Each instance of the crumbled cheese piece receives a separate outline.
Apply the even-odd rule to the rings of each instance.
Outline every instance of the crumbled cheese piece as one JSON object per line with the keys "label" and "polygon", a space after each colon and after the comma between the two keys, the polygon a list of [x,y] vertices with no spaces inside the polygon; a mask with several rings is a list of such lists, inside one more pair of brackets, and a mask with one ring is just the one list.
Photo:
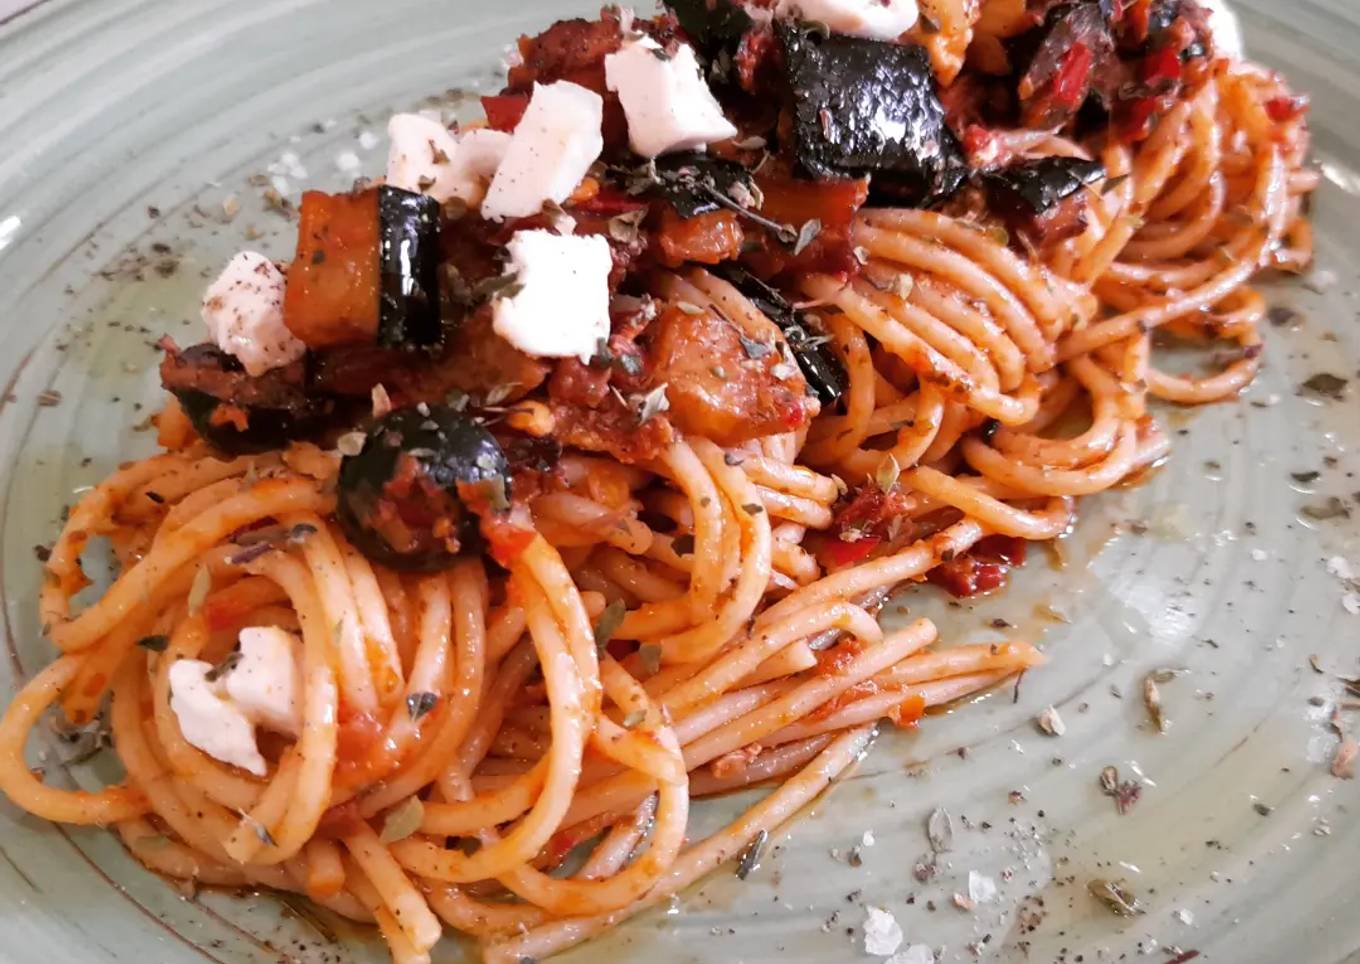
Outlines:
{"label": "crumbled cheese piece", "polygon": [[295,636],[277,628],[243,629],[239,638],[241,655],[235,666],[222,670],[216,679],[209,679],[215,668],[203,660],[179,660],[170,667],[170,705],[186,741],[216,759],[264,777],[268,766],[258,749],[254,730],[258,726],[296,738],[301,729],[301,682],[298,664],[302,642]]}
{"label": "crumbled cheese piece", "polygon": [[273,262],[257,252],[244,251],[232,258],[217,279],[209,286],[202,301],[201,314],[212,341],[223,351],[234,356],[251,376],[258,376],[269,370],[288,364],[302,357],[307,348],[285,327],[282,309],[285,286],[284,275]]}
{"label": "crumbled cheese piece", "polygon": [[866,847],[871,847],[875,845],[876,839],[872,830],[865,830],[861,839],[861,846]]}
{"label": "crumbled cheese piece", "polygon": [[357,141],[361,149],[366,151],[374,149],[380,142],[380,138],[370,130],[364,130],[357,135]]}
{"label": "crumbled cheese piece", "polygon": [[824,23],[834,32],[865,38],[884,40],[895,40],[915,25],[919,15],[916,0],[779,0],[775,9],[776,15]]}
{"label": "crumbled cheese piece", "polygon": [[609,244],[602,236],[562,236],[543,230],[517,232],[507,245],[507,278],[513,278],[509,289],[493,302],[493,330],[519,349],[537,357],[577,357],[586,362],[596,353],[599,342],[610,334],[608,277],[613,265]]}
{"label": "crumbled cheese piece", "polygon": [[300,648],[294,635],[276,627],[255,627],[241,630],[239,637],[241,660],[223,679],[227,693],[250,719],[270,730],[296,737],[300,733],[302,714],[298,698],[301,691],[298,657]]}
{"label": "crumbled cheese piece", "polygon": [[651,38],[645,37],[624,42],[619,51],[605,57],[606,84],[609,90],[617,92],[628,123],[630,144],[635,152],[650,159],[669,152],[705,147],[709,143],[737,136],[737,130],[726,117],[704,79],[693,47],[681,43],[672,54]]}
{"label": "crumbled cheese piece", "polygon": [[1267,560],[1269,556],[1267,551],[1259,548],[1255,548],[1250,551],[1250,556],[1253,561],[1260,562]]}
{"label": "crumbled cheese piece", "polygon": [[866,919],[864,925],[864,948],[866,953],[874,956],[887,957],[894,954],[903,943],[904,935],[901,927],[895,917],[885,909],[869,905],[866,909]]}
{"label": "crumbled cheese piece", "polygon": [[529,104],[511,139],[482,204],[482,217],[493,221],[539,214],[546,202],[562,203],[573,193],[603,150],[602,126],[603,100],[599,94],[570,82],[561,81],[547,85],[535,84]]}
{"label": "crumbled cheese piece", "polygon": [[936,957],[934,951],[929,946],[922,944],[913,944],[889,958],[886,964],[936,964]]}
{"label": "crumbled cheese piece", "polygon": [[477,129],[455,136],[441,122],[419,114],[394,114],[387,125],[390,143],[386,180],[387,185],[431,196],[442,203],[456,197],[471,204],[480,199],[487,181],[495,173],[512,139],[508,133],[487,129]]}
{"label": "crumbled cheese piece", "polygon": [[994,901],[999,893],[995,880],[988,876],[980,874],[976,871],[970,871],[968,877],[968,897],[975,904],[982,904]]}
{"label": "crumbled cheese piece", "polygon": [[171,708],[177,719],[184,738],[191,744],[214,758],[262,777],[267,774],[267,765],[256,744],[253,724],[235,703],[223,697],[215,684],[206,678],[213,668],[211,664],[200,660],[179,660],[171,666],[169,675]]}
{"label": "crumbled cheese piece", "polygon": [[1244,45],[1240,23],[1235,13],[1230,9],[1226,0],[1200,0],[1200,5],[1208,11],[1209,17],[1208,24],[1214,39],[1214,45],[1219,55],[1238,60],[1244,57]]}

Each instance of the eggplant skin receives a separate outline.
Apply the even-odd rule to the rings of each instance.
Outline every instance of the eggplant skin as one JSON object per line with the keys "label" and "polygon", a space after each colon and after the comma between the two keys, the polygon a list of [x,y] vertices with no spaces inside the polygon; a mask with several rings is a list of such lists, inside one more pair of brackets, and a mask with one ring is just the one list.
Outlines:
{"label": "eggplant skin", "polygon": [[[360,453],[343,459],[339,473],[337,518],[347,537],[367,558],[402,571],[433,571],[449,567],[457,558],[481,547],[478,519],[459,494],[459,486],[509,486],[509,464],[501,447],[481,423],[446,406],[421,406],[393,411],[369,427]],[[398,513],[409,537],[404,545],[396,545],[382,530],[381,519]],[[403,473],[408,484],[388,487]]]}
{"label": "eggplant skin", "polygon": [[928,53],[919,45],[875,41],[839,35],[826,36],[802,26],[779,24],[793,100],[793,151],[800,168],[814,179],[871,176],[875,197],[910,206],[927,206],[951,197],[966,181],[970,172],[961,145],[946,123],[944,108],[938,96]]}
{"label": "eggplant skin", "polygon": [[[663,197],[674,207],[681,218],[688,219],[739,204],[738,196],[750,197],[754,196],[754,181],[750,172],[739,163],[714,157],[701,152],[682,152],[657,158],[655,165],[656,183],[649,190]],[[727,198],[726,202],[718,201],[718,197]]]}
{"label": "eggplant skin", "polygon": [[723,50],[734,51],[743,37],[754,25],[752,18],[740,5],[730,0],[664,0],[664,5],[674,16],[697,50],[707,57],[715,57]]}
{"label": "eggplant skin", "polygon": [[1074,158],[1053,156],[1024,161],[985,175],[983,181],[990,191],[1001,196],[1006,202],[1036,216],[1048,213],[1052,208],[1084,187],[1106,178],[1106,170],[1102,163]]}
{"label": "eggplant skin", "polygon": [[378,255],[380,276],[378,342],[382,347],[418,348],[438,345],[442,337],[439,279],[441,207],[434,198],[388,186],[378,187],[379,248]]}
{"label": "eggplant skin", "polygon": [[212,417],[220,405],[227,404],[208,394],[194,389],[183,389],[173,392],[199,435],[215,449],[232,456],[255,454],[285,448],[290,442],[318,437],[326,429],[333,403],[325,403],[305,412],[282,409],[247,408],[248,426],[243,432],[230,423],[215,424]]}
{"label": "eggplant skin", "polygon": [[848,389],[848,376],[841,360],[824,340],[816,339],[800,321],[794,308],[777,289],[731,262],[725,262],[711,270],[738,289],[747,299],[781,329],[808,384],[823,405],[829,407],[838,404]]}
{"label": "eggplant skin", "polygon": [[[199,435],[213,447],[229,455],[252,454],[284,448],[290,441],[311,440],[323,434],[338,417],[336,399],[305,392],[304,361],[254,377],[248,375],[236,358],[207,342],[180,350],[171,343],[163,342],[167,354],[161,365],[162,386],[174,395]],[[233,407],[235,419],[214,419],[221,406]],[[235,422],[243,414],[247,425],[244,429],[237,428]]]}

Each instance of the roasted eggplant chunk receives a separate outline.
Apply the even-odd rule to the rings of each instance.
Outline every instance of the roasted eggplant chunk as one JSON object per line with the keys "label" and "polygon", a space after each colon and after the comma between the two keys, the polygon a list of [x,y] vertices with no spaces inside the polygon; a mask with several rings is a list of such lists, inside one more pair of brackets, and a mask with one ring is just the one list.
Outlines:
{"label": "roasted eggplant chunk", "polygon": [[985,175],[984,182],[994,198],[1035,216],[1041,216],[1047,213],[1056,205],[1084,187],[1102,180],[1107,174],[1102,163],[1074,158],[1053,156],[1024,161]]}
{"label": "roasted eggplant chunk", "polygon": [[984,180],[993,209],[1004,218],[1012,232],[1019,234],[1031,245],[1041,247],[1079,234],[1086,226],[1086,199],[1081,189],[1104,178],[1107,172],[1102,164],[1081,159],[1055,156],[1024,161],[985,175]]}
{"label": "roasted eggplant chunk", "polygon": [[720,208],[752,207],[756,196],[752,174],[740,164],[697,152],[681,152],[657,158],[655,165],[627,172],[630,193],[646,194],[661,197],[672,205],[681,218],[687,219],[714,212]]}
{"label": "roasted eggplant chunk", "polygon": [[826,342],[815,337],[799,319],[795,309],[779,291],[735,264],[726,263],[713,270],[736,288],[781,329],[807,382],[824,406],[835,406],[848,388],[848,377],[840,360]]}
{"label": "roasted eggplant chunk", "polygon": [[784,48],[793,105],[793,151],[804,173],[818,179],[872,175],[873,194],[896,203],[922,207],[950,197],[970,174],[961,146],[946,122],[927,52],[921,46],[868,40],[839,35],[826,36],[804,28],[780,24],[778,28]]}
{"label": "roasted eggplant chunk", "polygon": [[289,270],[284,309],[285,322],[296,337],[314,349],[359,344],[410,349],[434,346],[442,335],[438,278],[440,254],[439,237],[440,205],[432,198],[385,185],[356,193],[332,195],[312,190],[303,194],[296,256]]}
{"label": "roasted eggplant chunk", "polygon": [[285,447],[289,441],[311,439],[322,433],[330,423],[337,403],[332,399],[307,394],[302,360],[252,378],[235,358],[210,344],[194,345],[180,352],[168,339],[161,344],[166,353],[161,365],[162,385],[176,397],[200,436],[215,448],[230,455],[248,454]]}
{"label": "roasted eggplant chunk", "polygon": [[665,7],[670,10],[697,50],[706,57],[714,58],[724,51],[732,52],[737,48],[743,36],[754,26],[754,22],[744,8],[731,0],[665,0]]}
{"label": "roasted eggplant chunk", "polygon": [[1071,2],[1058,5],[1049,10],[1042,28],[1042,37],[1020,81],[1018,90],[1024,125],[1031,128],[1058,127],[1072,119],[1093,94],[1107,110],[1111,105],[1120,74],[1109,18],[1099,3]]}
{"label": "roasted eggplant chunk", "polygon": [[392,568],[411,571],[430,571],[446,567],[461,555],[480,547],[478,517],[472,507],[505,507],[510,466],[499,444],[481,423],[446,406],[421,406],[392,411],[369,428],[360,451],[343,459],[339,475],[338,518],[348,538],[368,557]]}

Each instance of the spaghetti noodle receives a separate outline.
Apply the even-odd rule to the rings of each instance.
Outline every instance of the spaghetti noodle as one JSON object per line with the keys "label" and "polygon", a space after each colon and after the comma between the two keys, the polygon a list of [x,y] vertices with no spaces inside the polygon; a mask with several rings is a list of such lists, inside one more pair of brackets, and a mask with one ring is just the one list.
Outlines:
{"label": "spaghetti noodle", "polygon": [[[1020,129],[993,134],[1011,157],[1099,160],[1108,177],[1082,187],[1087,224],[1063,241],[1027,249],[977,209],[864,208],[846,228],[860,267],[851,274],[809,269],[784,287],[824,329],[847,376],[842,400],[810,423],[732,443],[685,430],[636,460],[570,442],[546,480],[521,500],[513,550],[489,536],[490,554],[463,552],[435,571],[406,572],[366,555],[337,515],[342,455],[302,440],[259,454],[223,458],[171,407],[160,421],[165,453],[125,465],[80,500],[50,553],[39,608],[60,658],[28,681],[0,721],[0,787],[17,805],[46,820],[113,827],[141,863],[171,878],[297,892],[344,916],[376,924],[400,964],[423,963],[445,927],[478,937],[491,964],[537,960],[580,942],[675,894],[791,819],[867,751],[880,719],[904,727],[1044,661],[1029,642],[933,649],[938,629],[925,619],[888,631],[874,617],[887,593],[928,578],[968,593],[994,587],[1008,540],[1051,541],[1076,523],[1076,501],[1151,470],[1170,450],[1150,403],[1202,404],[1234,397],[1260,366],[1262,297],[1246,285],[1263,268],[1298,270],[1309,262],[1307,129],[1277,77],[1249,65],[1221,58],[1134,142]],[[228,673],[241,629],[276,626],[298,637],[298,736],[261,741],[269,772],[261,778],[212,758],[183,735],[169,673],[179,660],[202,660]],[[47,786],[24,762],[32,731],[51,706],[78,724],[93,719],[105,698],[125,780],[96,792]],[[663,309],[723,320],[749,340],[786,341],[754,298],[702,266],[652,272],[646,286]],[[768,782],[775,788],[758,804],[708,839],[686,839],[696,799]],[[1221,372],[1184,376],[1155,366],[1160,336],[1239,348]],[[112,544],[120,571],[96,601],[77,611],[72,600],[87,584],[80,557],[93,538]],[[563,417],[551,400],[533,394],[509,405],[509,421],[529,436],[553,435]],[[968,41],[941,37],[932,53],[956,74]]]}

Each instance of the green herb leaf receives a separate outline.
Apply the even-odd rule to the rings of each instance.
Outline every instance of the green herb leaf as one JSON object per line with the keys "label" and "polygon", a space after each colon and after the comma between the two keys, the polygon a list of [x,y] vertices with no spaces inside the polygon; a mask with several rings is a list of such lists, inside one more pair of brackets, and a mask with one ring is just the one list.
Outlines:
{"label": "green herb leaf", "polygon": [[601,613],[594,627],[594,638],[597,648],[602,650],[614,636],[627,614],[626,604],[621,600],[613,600]]}
{"label": "green herb leaf", "polygon": [[1302,384],[1301,388],[1307,393],[1339,401],[1343,396],[1349,380],[1326,372],[1313,375]]}
{"label": "green herb leaf", "polygon": [[1340,498],[1333,496],[1320,505],[1306,505],[1302,507],[1301,512],[1305,517],[1317,521],[1327,521],[1340,518],[1350,518],[1350,510]]}
{"label": "green herb leaf", "polygon": [[188,609],[191,614],[196,614],[201,607],[212,587],[212,579],[211,574],[205,566],[199,566],[192,582],[188,596]]}
{"label": "green herb leaf", "polygon": [[648,675],[655,675],[660,669],[662,652],[660,646],[655,644],[644,644],[639,647],[638,654],[643,667]]}
{"label": "green herb leaf", "polygon": [[1140,915],[1145,912],[1140,902],[1124,882],[1095,879],[1088,884],[1088,892],[1112,912],[1122,917],[1132,917]]}
{"label": "green herb leaf", "polygon": [[670,410],[670,403],[666,393],[668,385],[662,384],[639,399],[634,398],[634,404],[640,424],[645,424],[657,415]]}
{"label": "green herb leaf", "polygon": [[738,336],[742,348],[748,359],[759,360],[769,356],[774,350],[773,346],[748,337],[739,331]]}
{"label": "green herb leaf", "polygon": [[811,219],[803,223],[799,230],[793,248],[793,254],[797,256],[802,254],[816,239],[820,234],[823,228],[822,222],[817,219]]}
{"label": "green herb leaf", "polygon": [[422,803],[418,797],[412,796],[387,813],[380,836],[381,842],[390,844],[408,838],[418,831],[423,821],[424,812]]}
{"label": "green herb leaf", "polygon": [[936,807],[928,817],[926,829],[928,840],[932,851],[937,854],[951,851],[953,847],[953,829],[952,820],[948,811],[941,807]]}
{"label": "green herb leaf", "polygon": [[228,654],[224,659],[205,674],[204,679],[209,682],[215,682],[236,668],[243,659],[243,653],[237,650]]}
{"label": "green herb leaf", "polygon": [[415,692],[407,695],[406,702],[409,718],[414,722],[421,719],[435,708],[439,700],[438,694],[431,692]]}
{"label": "green herb leaf", "polygon": [[901,472],[901,467],[893,454],[889,453],[879,463],[875,472],[875,483],[883,493],[890,493],[897,485]]}
{"label": "green herb leaf", "polygon": [[762,829],[753,836],[740,857],[736,871],[736,875],[740,880],[744,880],[760,866],[760,860],[768,838],[768,830]]}

